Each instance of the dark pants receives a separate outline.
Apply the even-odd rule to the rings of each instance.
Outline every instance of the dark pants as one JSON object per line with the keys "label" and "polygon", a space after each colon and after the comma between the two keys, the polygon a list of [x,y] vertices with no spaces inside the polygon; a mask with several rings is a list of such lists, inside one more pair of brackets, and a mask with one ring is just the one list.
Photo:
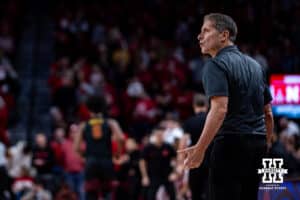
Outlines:
{"label": "dark pants", "polygon": [[210,200],[256,200],[259,184],[261,180],[261,175],[258,175],[258,169],[262,168],[262,159],[266,154],[266,141],[265,136],[255,135],[228,135],[224,136],[219,136],[215,139],[210,160],[209,186]]}
{"label": "dark pants", "polygon": [[84,200],[84,187],[83,189],[84,176],[83,172],[66,172],[65,174],[65,178],[67,183],[72,190],[73,191],[75,191],[79,198],[77,199]]}
{"label": "dark pants", "polygon": [[87,158],[85,170],[85,187],[86,193],[85,199],[88,200],[97,200],[100,194],[105,199],[109,199],[111,198],[112,186],[112,182],[114,178],[113,165],[111,160],[109,159],[105,159]]}
{"label": "dark pants", "polygon": [[120,184],[117,189],[116,192],[115,196],[115,200],[136,200],[140,199],[140,197],[142,190],[141,182],[140,178],[136,177],[134,178],[130,177],[127,181],[119,180]]}
{"label": "dark pants", "polygon": [[148,188],[147,187],[145,196],[146,195],[145,199],[148,200],[156,200],[156,195],[158,190],[160,186],[164,186],[166,191],[168,195],[170,200],[175,200],[176,198],[174,184],[166,179],[158,179],[154,178],[156,179],[150,179],[150,184]]}
{"label": "dark pants", "polygon": [[8,173],[5,167],[4,166],[0,166],[0,198],[1,200],[4,199],[11,199],[8,197],[12,196],[12,194],[10,190],[11,185],[12,181],[8,174]]}
{"label": "dark pants", "polygon": [[205,167],[205,169],[202,165],[200,168],[190,170],[189,175],[189,185],[192,195],[192,200],[207,200],[208,192],[208,186],[207,188],[208,180],[208,174],[209,172],[208,167]]}

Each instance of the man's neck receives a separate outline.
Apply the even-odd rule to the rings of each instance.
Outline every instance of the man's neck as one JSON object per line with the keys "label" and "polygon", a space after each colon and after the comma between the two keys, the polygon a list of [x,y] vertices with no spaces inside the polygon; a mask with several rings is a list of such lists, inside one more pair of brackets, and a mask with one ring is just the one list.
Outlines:
{"label": "man's neck", "polygon": [[94,118],[102,118],[103,116],[103,114],[101,113],[93,113],[90,115]]}
{"label": "man's neck", "polygon": [[164,142],[162,141],[160,142],[156,142],[154,145],[157,147],[161,147],[162,146]]}
{"label": "man's neck", "polygon": [[205,107],[194,107],[194,113],[197,114],[201,113],[202,112],[207,112],[207,108]]}
{"label": "man's neck", "polygon": [[212,53],[211,54],[212,57],[215,57],[218,53],[219,52],[224,48],[229,46],[233,46],[235,44],[233,43],[234,42],[228,41],[224,43],[219,46],[217,49],[215,49],[217,50]]}

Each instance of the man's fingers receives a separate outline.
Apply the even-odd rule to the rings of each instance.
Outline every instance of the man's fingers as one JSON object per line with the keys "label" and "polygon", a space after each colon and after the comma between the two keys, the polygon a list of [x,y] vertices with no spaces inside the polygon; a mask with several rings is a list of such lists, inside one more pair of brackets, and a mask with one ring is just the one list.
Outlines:
{"label": "man's fingers", "polygon": [[184,168],[187,169],[192,169],[200,167],[198,166],[200,165],[196,162],[192,162],[194,161],[188,160],[186,159],[185,163],[184,164]]}
{"label": "man's fingers", "polygon": [[193,160],[192,159],[191,154],[188,154],[188,155],[184,161],[184,168],[186,169],[190,169],[191,168],[193,164]]}
{"label": "man's fingers", "polygon": [[177,150],[177,153],[185,153],[191,150],[189,149],[191,148],[184,148],[186,149]]}
{"label": "man's fingers", "polygon": [[191,149],[189,148],[184,148],[186,149],[178,150],[177,153],[179,154],[183,154],[184,158],[185,158],[189,157],[191,153]]}

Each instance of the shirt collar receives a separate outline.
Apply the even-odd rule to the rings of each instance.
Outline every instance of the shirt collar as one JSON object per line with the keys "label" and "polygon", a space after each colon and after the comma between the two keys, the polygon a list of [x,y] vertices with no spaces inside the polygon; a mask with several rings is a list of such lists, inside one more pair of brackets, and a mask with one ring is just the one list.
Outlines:
{"label": "shirt collar", "polygon": [[215,55],[218,56],[223,53],[233,51],[238,51],[238,49],[236,45],[231,45],[227,46],[218,51],[219,52]]}

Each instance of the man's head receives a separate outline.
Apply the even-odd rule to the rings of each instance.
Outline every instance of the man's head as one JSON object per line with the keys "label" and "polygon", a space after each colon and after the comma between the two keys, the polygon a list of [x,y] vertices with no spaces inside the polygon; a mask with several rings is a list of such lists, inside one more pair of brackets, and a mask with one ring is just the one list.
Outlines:
{"label": "man's head", "polygon": [[58,141],[62,141],[64,139],[65,135],[65,129],[61,127],[57,127],[59,128],[56,128],[54,134],[54,138]]}
{"label": "man's head", "polygon": [[237,26],[233,19],[229,16],[223,14],[217,13],[212,13],[204,16],[204,21],[201,29],[201,33],[199,34],[197,38],[199,42],[200,47],[203,54],[208,54],[214,57],[219,50],[226,46],[233,44],[236,38],[237,34]]}
{"label": "man's head", "polygon": [[37,146],[41,148],[45,148],[47,145],[47,138],[45,134],[41,133],[37,133],[35,137],[35,141]]}
{"label": "man's head", "polygon": [[71,140],[75,139],[75,138],[79,131],[79,125],[78,125],[74,123],[70,125],[69,128],[68,132],[69,136],[69,137]]}
{"label": "man's head", "polygon": [[193,98],[193,107],[194,111],[196,114],[200,112],[206,112],[207,110],[208,105],[207,98],[202,94],[195,94]]}
{"label": "man's head", "polygon": [[154,139],[154,144],[159,145],[161,145],[164,141],[164,136],[165,128],[161,126],[156,126],[158,127],[153,128],[152,132],[152,136],[154,136],[155,140]]}
{"label": "man's head", "polygon": [[106,100],[103,96],[94,96],[90,97],[87,101],[87,103],[86,103],[88,108],[91,113],[96,114],[106,114],[107,109],[107,105]]}

